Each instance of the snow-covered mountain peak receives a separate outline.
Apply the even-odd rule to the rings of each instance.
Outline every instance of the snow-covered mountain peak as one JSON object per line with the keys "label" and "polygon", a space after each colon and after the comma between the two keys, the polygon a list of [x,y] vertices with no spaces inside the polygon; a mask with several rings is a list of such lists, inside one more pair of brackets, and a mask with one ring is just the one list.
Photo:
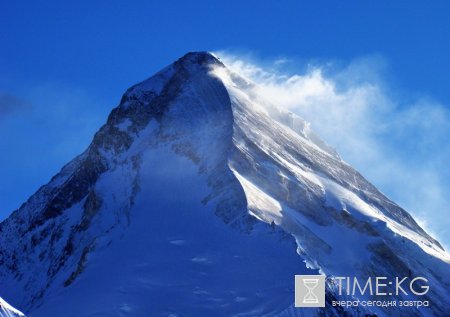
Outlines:
{"label": "snow-covered mountain peak", "polygon": [[[2,296],[32,317],[49,316],[108,316],[233,316],[239,313],[250,316],[298,316],[293,309],[293,275],[320,271],[330,278],[334,276],[399,276],[426,275],[433,290],[427,297],[436,304],[426,313],[412,307],[409,316],[441,314],[447,306],[445,291],[450,283],[449,258],[438,242],[426,233],[406,211],[383,195],[359,173],[340,159],[335,150],[316,135],[305,120],[269,102],[259,95],[254,83],[229,69],[210,52],[189,53],[148,79],[128,89],[95,136],[88,149],[69,163],[6,220],[0,224],[0,284]],[[360,312],[389,316],[390,310],[371,308]],[[327,285],[328,298],[338,298],[332,284]],[[339,310],[329,307],[329,316],[340,315]]]}
{"label": "snow-covered mountain peak", "polygon": [[220,65],[224,66],[223,64],[218,57],[214,54],[210,52],[206,51],[198,51],[196,52],[190,52],[186,54],[177,61],[176,63],[189,63],[207,66],[216,65]]}
{"label": "snow-covered mountain peak", "polygon": [[186,79],[191,76],[198,73],[207,74],[212,68],[224,67],[223,63],[214,55],[208,52],[190,52],[183,56],[173,63],[148,79],[131,87],[124,95],[136,98],[142,95],[154,93],[155,94],[160,94],[165,85],[171,80],[175,73],[181,75]]}

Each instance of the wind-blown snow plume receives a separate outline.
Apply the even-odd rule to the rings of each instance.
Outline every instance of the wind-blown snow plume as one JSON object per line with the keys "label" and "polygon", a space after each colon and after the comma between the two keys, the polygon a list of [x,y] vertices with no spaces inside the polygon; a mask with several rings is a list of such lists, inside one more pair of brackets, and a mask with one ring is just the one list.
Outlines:
{"label": "wind-blown snow plume", "polygon": [[295,71],[301,68],[296,67],[294,61],[284,58],[269,62],[257,60],[246,55],[236,55],[226,52],[216,53],[228,66],[257,84],[258,93],[277,105],[282,106],[303,117],[312,124],[312,128],[337,150],[344,159],[359,169],[381,189],[413,213],[426,228],[440,238],[446,246],[450,245],[450,222],[449,213],[450,199],[444,190],[449,187],[450,173],[446,167],[447,159],[450,155],[450,146],[447,139],[450,134],[450,112],[445,106],[424,96],[414,98],[406,97],[405,93],[393,92],[394,88],[385,82],[386,63],[381,56],[373,56],[353,61],[343,68],[332,70],[332,63],[324,63],[320,65],[308,66],[305,71]]}

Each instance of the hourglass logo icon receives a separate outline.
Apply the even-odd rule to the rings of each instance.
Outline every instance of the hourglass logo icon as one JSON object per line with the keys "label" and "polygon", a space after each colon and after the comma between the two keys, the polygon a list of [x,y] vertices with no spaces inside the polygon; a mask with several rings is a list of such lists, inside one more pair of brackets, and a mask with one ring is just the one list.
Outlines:
{"label": "hourglass logo icon", "polygon": [[308,290],[307,294],[305,295],[303,299],[303,303],[307,303],[318,304],[319,301],[317,296],[316,295],[313,291],[318,285],[319,279],[317,278],[312,278],[310,279],[303,279],[303,283]]}
{"label": "hourglass logo icon", "polygon": [[295,275],[295,307],[325,307],[325,276],[321,275]]}

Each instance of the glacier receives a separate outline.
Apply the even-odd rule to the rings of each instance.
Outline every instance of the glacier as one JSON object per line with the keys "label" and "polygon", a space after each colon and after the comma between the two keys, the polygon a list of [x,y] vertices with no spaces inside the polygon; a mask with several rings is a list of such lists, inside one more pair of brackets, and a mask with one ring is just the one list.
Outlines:
{"label": "glacier", "polygon": [[[148,79],[128,89],[85,151],[65,166],[0,225],[0,295],[31,317],[65,316],[69,317],[146,316],[260,316],[296,317],[305,316],[447,316],[450,303],[450,257],[440,244],[420,227],[410,214],[384,195],[353,168],[343,161],[335,150],[312,131],[307,121],[286,110],[270,103],[258,94],[254,83],[229,69],[213,54],[206,52],[189,53]],[[424,298],[431,302],[430,307],[408,308],[403,312],[391,307],[342,308],[330,306],[332,300],[349,299],[338,294],[333,276],[389,276],[426,276],[431,290]],[[294,309],[294,274],[319,274],[327,275],[327,306],[323,309]],[[400,295],[396,299],[419,299]],[[359,299],[374,299],[360,295]]]}

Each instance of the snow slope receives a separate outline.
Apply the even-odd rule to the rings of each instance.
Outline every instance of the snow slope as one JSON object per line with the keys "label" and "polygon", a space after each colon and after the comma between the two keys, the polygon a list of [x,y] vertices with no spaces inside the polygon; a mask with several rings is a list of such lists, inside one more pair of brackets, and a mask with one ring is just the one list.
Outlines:
{"label": "snow slope", "polygon": [[449,305],[450,258],[440,245],[421,228],[407,212],[386,197],[339,157],[335,151],[311,131],[307,122],[291,113],[268,103],[255,92],[253,83],[228,69],[212,54],[202,52],[188,54],[147,80],[128,89],[86,151],[72,161],[0,225],[0,292],[32,317],[65,316],[277,316],[282,317],[363,315],[372,312],[384,317],[394,314],[391,308],[373,308],[346,311],[328,306],[324,309],[293,309],[293,275],[321,273],[328,275],[327,300],[340,299],[331,276],[424,276],[429,279],[430,291],[425,297],[433,304],[428,308],[409,308],[405,316],[444,316]]}
{"label": "snow slope", "polygon": [[0,317],[24,317],[25,315],[10,305],[0,297]]}

